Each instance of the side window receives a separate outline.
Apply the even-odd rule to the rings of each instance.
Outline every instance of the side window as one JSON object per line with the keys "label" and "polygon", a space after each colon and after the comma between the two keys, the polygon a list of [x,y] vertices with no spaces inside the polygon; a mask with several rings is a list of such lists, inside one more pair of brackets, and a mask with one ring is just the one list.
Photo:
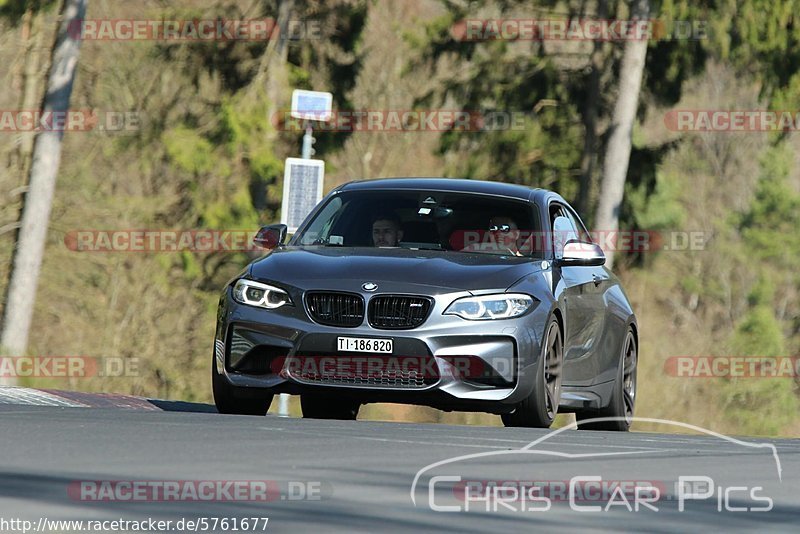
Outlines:
{"label": "side window", "polygon": [[[554,202],[549,206],[551,234],[549,238],[550,246],[558,258],[566,242],[579,236],[578,232],[571,219],[567,216],[566,211],[560,203]],[[559,218],[562,218],[557,225],[555,220]]]}
{"label": "side window", "polygon": [[551,230],[555,220],[561,213],[561,207],[555,203],[551,203],[549,208],[550,218],[550,224]]}
{"label": "side window", "polygon": [[580,220],[572,210],[559,203],[553,202],[550,206],[550,215],[551,229],[556,218],[557,217],[562,216],[568,219],[573,230],[581,242],[587,243],[591,243],[593,242],[589,234]]}
{"label": "side window", "polygon": [[582,223],[575,213],[571,210],[566,208],[561,209],[570,220],[578,235],[581,242],[586,243],[592,243],[592,239]]}

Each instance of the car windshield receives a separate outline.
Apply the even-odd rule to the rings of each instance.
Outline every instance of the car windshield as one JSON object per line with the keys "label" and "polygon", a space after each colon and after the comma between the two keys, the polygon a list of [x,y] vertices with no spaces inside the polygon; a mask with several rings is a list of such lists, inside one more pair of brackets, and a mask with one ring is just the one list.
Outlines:
{"label": "car windshield", "polygon": [[523,201],[478,194],[412,190],[372,190],[368,191],[345,191],[328,199],[326,203],[292,240],[291,245],[312,246],[393,247],[463,253],[490,254],[507,256],[542,257],[542,250],[535,236],[540,236],[531,204]]}

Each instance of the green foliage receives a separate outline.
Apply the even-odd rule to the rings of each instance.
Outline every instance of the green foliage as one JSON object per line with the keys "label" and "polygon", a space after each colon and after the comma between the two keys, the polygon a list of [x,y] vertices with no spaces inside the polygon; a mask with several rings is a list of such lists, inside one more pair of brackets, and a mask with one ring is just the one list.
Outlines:
{"label": "green foliage", "polygon": [[27,10],[30,10],[35,13],[44,12],[51,12],[60,8],[62,0],[0,0],[0,17],[8,19],[14,25],[18,24]]}
{"label": "green foliage", "polygon": [[200,224],[205,227],[219,229],[256,229],[259,225],[259,218],[253,206],[249,191],[243,188],[235,191],[232,196],[219,200],[206,199],[207,203],[203,206],[199,216]]}
{"label": "green foliage", "polygon": [[[749,310],[737,326],[730,340],[731,354],[738,356],[787,357],[783,326],[773,312],[776,289],[774,279],[781,278],[780,273],[791,273],[795,268],[800,249],[800,195],[791,191],[786,182],[793,156],[784,142],[768,148],[761,162],[762,171],[758,181],[755,196],[749,209],[742,217],[739,224],[744,246],[751,256],[760,259],[759,271],[760,276],[747,297]],[[753,378],[731,379],[721,391],[726,415],[737,425],[751,433],[774,434],[791,422],[800,407],[800,400],[795,391],[794,383],[787,377],[775,378]]]}
{"label": "green foliage", "polygon": [[535,186],[557,188],[566,194],[575,194],[573,174],[580,156],[580,127],[560,118],[560,111],[549,110],[536,117],[528,116],[513,129],[502,129],[467,133],[461,132],[451,132],[443,137],[441,152],[459,151],[465,156],[456,160],[452,168],[447,170],[449,175],[469,178],[509,182]]}
{"label": "green foliage", "polygon": [[[753,308],[767,306],[771,304],[775,295],[775,287],[770,279],[762,275],[758,280],[751,290],[748,296],[748,304]],[[745,322],[741,325],[743,329],[741,333],[745,335],[758,332],[758,330]],[[744,343],[738,343],[740,346]],[[775,352],[780,352],[780,349]],[[739,340],[743,342],[745,340]]]}
{"label": "green foliage", "polygon": [[765,356],[772,357],[785,355],[782,329],[780,324],[775,317],[770,306],[764,302],[753,307],[743,320],[737,327],[733,337],[732,344],[733,351],[742,355]]}
{"label": "green foliage", "polygon": [[744,433],[760,435],[775,435],[795,420],[795,415],[800,408],[800,404],[792,381],[784,378],[747,378],[731,381],[725,389],[722,406],[727,415],[727,419]]}
{"label": "green foliage", "polygon": [[[421,50],[420,61],[408,70],[449,62],[457,65],[453,75],[445,79],[441,87],[422,97],[418,103],[429,105],[453,100],[464,110],[502,109],[527,115],[526,132],[520,135],[491,133],[481,135],[481,142],[473,141],[470,133],[450,132],[442,138],[440,151],[457,163],[450,173],[475,178],[498,179],[556,189],[570,201],[578,198],[586,123],[591,122],[602,125],[608,122],[613,106],[622,46],[617,43],[599,48],[604,63],[598,77],[600,86],[594,104],[598,117],[591,119],[588,101],[592,73],[587,52],[559,51],[559,46],[532,41],[461,41],[453,30],[461,20],[483,16],[494,18],[518,18],[522,12],[542,18],[578,17],[591,18],[597,15],[583,3],[538,2],[536,6],[517,0],[504,2],[472,2],[468,4],[444,1],[446,13],[428,23],[423,36],[410,36],[410,43]],[[641,102],[675,103],[680,99],[684,82],[693,75],[702,72],[707,54],[700,40],[675,39],[651,41]],[[632,155],[628,175],[635,189],[647,197],[653,192],[656,168],[673,146],[666,141],[662,146],[637,146]],[[709,10],[686,0],[659,2],[653,7],[654,18],[666,21],[669,30],[673,20],[696,20]],[[622,227],[635,225],[631,217],[635,208],[627,206],[627,198],[622,210]],[[617,4],[611,2],[612,12],[600,18],[626,17],[627,13],[615,11]],[[596,168],[602,168],[602,142]],[[593,185],[589,182],[588,199]]]}
{"label": "green foliage", "polygon": [[[731,421],[748,433],[767,435],[774,435],[793,421],[800,405],[800,400],[796,394],[793,381],[787,377],[755,378],[732,378],[721,389],[724,412]],[[764,302],[771,293],[763,280],[756,290],[756,299],[761,301],[753,307],[736,329],[731,344],[733,356],[781,357],[786,356],[781,326],[774,314],[770,305]]]}
{"label": "green foliage", "polygon": [[[324,2],[312,2],[304,6],[308,17],[320,21],[323,34],[320,39],[308,39],[288,48],[288,68],[290,82],[294,88],[328,91],[333,94],[333,107],[339,110],[353,110],[350,98],[366,53],[362,46],[362,33],[365,27],[370,7],[369,0],[332,0]],[[322,131],[315,134],[316,142],[315,149],[321,154],[328,154],[342,148],[349,135],[341,132]]]}
{"label": "green foliage", "polygon": [[774,262],[776,266],[788,269],[796,268],[797,259],[800,254],[800,196],[789,188],[787,179],[794,156],[786,143],[781,143],[769,149],[762,161],[762,173],[759,179],[754,200],[749,210],[741,217],[740,230],[745,241],[755,256],[766,261]]}
{"label": "green foliage", "polygon": [[646,184],[633,185],[629,183],[626,192],[626,201],[633,214],[633,220],[637,228],[649,230],[673,230],[681,227],[686,217],[686,211],[682,201],[682,194],[686,183],[682,176],[660,170],[656,172],[655,187],[650,192]]}
{"label": "green foliage", "polygon": [[744,68],[757,68],[764,83],[765,92],[769,94],[772,90],[785,87],[800,65],[800,27],[796,22],[796,15],[800,9],[800,2],[793,0],[774,1],[770,0],[748,0],[741,2],[737,2],[729,30],[732,37],[731,58]]}
{"label": "green foliage", "polygon": [[[258,91],[255,99],[252,95],[238,94],[225,99],[221,108],[218,136],[226,145],[231,156],[241,162],[247,169],[250,181],[268,184],[276,182],[282,174],[283,162],[275,155],[275,148],[270,140],[275,138],[275,129],[269,116],[269,108],[264,91]],[[263,206],[270,202],[276,203],[278,199],[253,199],[255,206]]]}
{"label": "green foliage", "polygon": [[187,279],[191,280],[199,278],[202,274],[202,270],[196,257],[188,251],[181,251],[180,257],[184,274]]}
{"label": "green foliage", "polygon": [[461,7],[448,3],[449,11],[426,26],[424,38],[416,37],[411,43],[421,51],[420,62],[409,66],[409,71],[430,68],[441,60],[455,60],[458,66],[451,78],[445,79],[441,89],[424,95],[416,103],[421,106],[434,107],[452,99],[464,111],[489,115],[495,111],[523,118],[519,122],[511,120],[511,128],[477,132],[450,131],[441,136],[440,153],[453,155],[454,165],[447,170],[450,175],[481,179],[497,180],[557,189],[569,198],[577,194],[576,177],[579,172],[583,131],[572,90],[552,58],[546,56],[538,43],[528,43],[526,51],[505,41],[461,42],[450,31],[454,24],[467,15]]}
{"label": "green foliage", "polygon": [[214,168],[213,148],[211,143],[206,139],[200,136],[196,131],[183,126],[179,126],[164,133],[162,139],[165,148],[169,157],[180,169],[193,174],[207,173]]}
{"label": "green foliage", "polygon": [[670,105],[678,102],[682,95],[684,82],[703,71],[708,55],[708,38],[717,34],[709,25],[720,17],[702,1],[692,0],[668,0],[660,2],[651,2],[653,19],[663,26],[656,26],[655,33],[661,27],[668,32],[684,32],[685,28],[679,28],[677,23],[695,24],[691,31],[701,32],[705,30],[708,35],[704,38],[655,38],[649,44],[647,62],[645,67],[646,73],[643,89],[648,97],[654,98],[658,103]]}

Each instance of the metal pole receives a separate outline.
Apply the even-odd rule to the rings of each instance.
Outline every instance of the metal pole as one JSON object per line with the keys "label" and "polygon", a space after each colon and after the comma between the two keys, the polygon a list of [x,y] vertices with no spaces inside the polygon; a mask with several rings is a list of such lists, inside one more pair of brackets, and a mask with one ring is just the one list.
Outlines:
{"label": "metal pole", "polygon": [[305,133],[303,137],[302,154],[302,159],[310,159],[312,155],[313,132],[312,127],[309,122],[306,128]]}
{"label": "metal pole", "polygon": [[281,393],[279,396],[278,415],[282,417],[289,417],[289,394]]}

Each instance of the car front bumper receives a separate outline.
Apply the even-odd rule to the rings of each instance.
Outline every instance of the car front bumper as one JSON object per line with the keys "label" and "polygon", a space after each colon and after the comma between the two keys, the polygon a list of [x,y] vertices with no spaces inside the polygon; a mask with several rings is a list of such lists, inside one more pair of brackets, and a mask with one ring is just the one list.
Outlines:
{"label": "car front bumper", "polygon": [[[501,320],[471,321],[442,313],[452,301],[470,293],[456,292],[436,296],[428,318],[420,327],[406,330],[373,329],[366,321],[360,326],[352,328],[325,326],[312,321],[303,304],[302,294],[292,295],[295,305],[269,310],[243,305],[233,300],[229,286],[223,294],[219,304],[214,355],[217,372],[237,387],[268,389],[274,393],[297,394],[315,392],[340,395],[366,402],[390,402],[427,405],[443,409],[484,411],[502,413],[510,411],[516,403],[528,396],[533,388],[536,365],[541,351],[539,346],[548,312],[545,306],[536,306],[520,317]],[[390,379],[374,379],[372,372],[365,381],[361,372],[335,380],[309,374],[307,364],[325,359],[328,363],[348,360],[350,370],[365,357],[364,370],[377,360],[389,358],[402,363],[412,361],[424,368],[424,381],[411,384]],[[393,339],[394,350],[391,356],[337,351],[337,337]]]}

